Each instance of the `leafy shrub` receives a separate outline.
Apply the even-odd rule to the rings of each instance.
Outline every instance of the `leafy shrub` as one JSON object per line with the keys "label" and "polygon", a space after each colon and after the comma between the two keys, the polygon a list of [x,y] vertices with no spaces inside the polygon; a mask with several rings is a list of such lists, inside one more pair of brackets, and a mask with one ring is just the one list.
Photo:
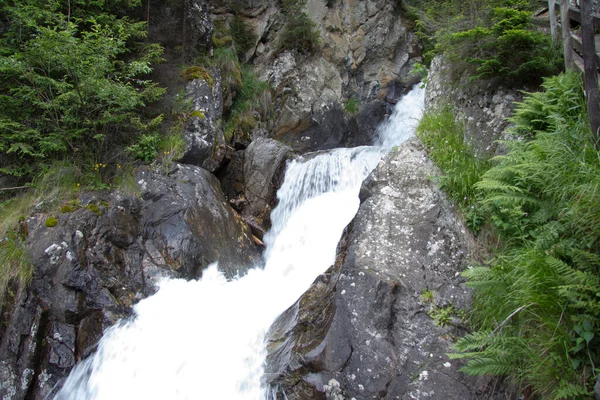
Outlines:
{"label": "leafy shrub", "polygon": [[527,132],[531,139],[507,143],[511,150],[507,155],[496,158],[496,165],[488,171],[477,185],[485,211],[504,239],[505,249],[484,266],[473,267],[464,273],[475,290],[473,321],[476,332],[458,341],[456,348],[459,353],[453,356],[469,359],[464,371],[471,374],[507,374],[526,385],[543,398],[565,399],[590,397],[600,359],[600,299],[597,294],[600,283],[600,160],[586,117],[581,80],[575,75],[563,75],[545,80],[543,93],[528,95],[518,107],[513,122],[517,133]]}
{"label": "leafy shrub", "polygon": [[438,0],[425,2],[418,0],[407,0],[406,9],[410,17],[414,20],[416,36],[420,38],[424,46],[424,62],[427,66],[435,54],[445,54],[453,62],[454,78],[468,70],[473,79],[502,77],[507,84],[536,83],[541,82],[541,77],[553,75],[561,70],[561,54],[552,45],[549,37],[537,30],[532,23],[532,12],[537,6],[536,2],[525,0],[506,1],[494,0],[481,0],[469,2]]}
{"label": "leafy shrub", "polygon": [[224,133],[227,140],[231,139],[235,132],[243,137],[247,137],[255,126],[257,122],[254,116],[255,113],[260,115],[266,119],[267,115],[270,111],[272,106],[270,99],[270,85],[266,82],[259,79],[257,75],[252,72],[250,68],[245,68],[242,73],[242,85],[239,93],[235,98],[227,121],[224,128]]}
{"label": "leafy shrub", "polygon": [[161,140],[160,136],[157,134],[147,134],[140,137],[137,143],[128,147],[128,151],[132,153],[135,158],[141,160],[146,163],[152,162],[158,153]]}
{"label": "leafy shrub", "polygon": [[554,48],[549,37],[541,32],[532,29],[531,14],[526,11],[497,7],[490,13],[494,24],[490,27],[478,27],[465,31],[452,34],[441,42],[451,61],[458,63],[466,62],[474,67],[474,74],[471,79],[502,77],[513,83],[538,83],[542,77],[552,75],[562,69],[562,60],[559,51]]}
{"label": "leafy shrub", "polygon": [[135,138],[148,121],[141,121],[138,112],[165,92],[143,77],[151,72],[151,65],[159,61],[162,50],[159,45],[141,45],[147,32],[145,23],[118,17],[92,6],[74,7],[80,17],[73,16],[67,25],[62,5],[56,2],[31,1],[27,2],[15,2],[14,6],[3,3],[0,9],[12,22],[0,39],[1,54],[0,67],[0,173],[31,179],[44,163],[70,156],[72,162],[81,167],[87,157],[98,158],[112,151],[111,144],[116,146]]}

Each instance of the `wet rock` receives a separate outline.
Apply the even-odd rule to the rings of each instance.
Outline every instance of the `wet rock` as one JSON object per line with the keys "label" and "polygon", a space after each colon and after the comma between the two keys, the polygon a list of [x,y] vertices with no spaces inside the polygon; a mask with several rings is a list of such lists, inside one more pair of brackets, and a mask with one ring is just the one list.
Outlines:
{"label": "wet rock", "polygon": [[321,114],[313,115],[310,120],[310,127],[300,132],[289,132],[280,136],[280,140],[290,145],[296,151],[301,153],[325,150],[342,147],[354,147],[373,144],[375,140],[378,126],[391,112],[391,104],[379,100],[375,100],[362,107],[358,115],[349,115],[337,105]]}
{"label": "wet rock", "polygon": [[144,255],[144,264],[148,267],[153,265],[161,269],[167,268],[177,276],[189,278],[198,278],[205,267],[214,262],[219,261],[219,269],[230,277],[239,273],[244,274],[247,269],[260,259],[260,254],[252,242],[250,230],[240,217],[228,204],[220,188],[219,181],[211,174],[201,168],[177,163],[168,177],[148,170],[142,170],[137,178],[142,188],[142,197],[145,201],[143,212],[144,247],[146,251]]}
{"label": "wet rock", "polygon": [[224,135],[221,128],[217,126],[217,119],[221,118],[222,106],[220,91],[220,76],[211,76],[211,82],[200,79],[194,79],[186,84],[185,95],[191,101],[192,109],[185,125],[184,134],[186,145],[183,156],[180,160],[183,163],[199,166],[211,172],[218,170],[223,164],[226,148]]}
{"label": "wet rock", "polygon": [[292,154],[291,149],[287,146],[273,139],[259,138],[252,142],[245,151],[243,167],[244,187],[244,196],[248,203],[243,212],[247,215],[253,216],[266,228],[270,227],[269,217],[271,210],[275,204],[275,197],[277,189],[282,185],[284,175],[286,162]]}
{"label": "wet rock", "polygon": [[[468,377],[458,371],[460,364],[446,356],[454,339],[464,332],[459,312],[469,304],[469,293],[459,273],[464,267],[464,259],[472,244],[471,239],[449,203],[430,178],[436,171],[416,140],[411,140],[387,157],[371,175],[361,206],[346,238],[335,266],[318,278],[305,295],[276,321],[269,332],[268,378],[272,385],[281,387],[290,399],[354,398],[403,399],[425,398],[440,399],[479,399],[487,381]],[[455,314],[452,319],[437,322],[428,314],[431,310],[443,308]],[[430,301],[421,295],[426,292],[434,293]],[[315,393],[305,398],[311,389]]]}
{"label": "wet rock", "polygon": [[208,1],[204,0],[193,0],[188,2],[184,2],[185,14],[183,19],[184,29],[183,45],[184,49],[192,55],[201,52],[210,52],[212,49],[212,37],[214,30],[213,25],[208,10]]}

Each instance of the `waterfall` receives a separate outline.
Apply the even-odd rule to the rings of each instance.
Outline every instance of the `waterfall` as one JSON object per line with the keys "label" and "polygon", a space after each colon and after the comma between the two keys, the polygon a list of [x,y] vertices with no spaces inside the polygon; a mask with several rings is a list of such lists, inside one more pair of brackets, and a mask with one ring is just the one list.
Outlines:
{"label": "waterfall", "polygon": [[424,89],[416,87],[399,102],[389,120],[379,129],[378,146],[341,149],[290,162],[286,170],[285,180],[278,193],[279,204],[272,214],[273,227],[264,239],[267,245],[263,267],[251,270],[245,276],[228,281],[214,264],[207,268],[199,280],[164,279],[158,283],[159,289],[156,294],[139,302],[134,308],[134,317],[121,322],[106,331],[95,354],[74,368],[55,400],[182,399],[264,399],[266,395],[261,380],[266,353],[264,335],[275,319],[301,296],[319,274],[334,263],[337,244],[345,228],[359,208],[358,194],[363,180],[374,169],[385,149],[397,145],[414,133],[415,123],[422,113]]}

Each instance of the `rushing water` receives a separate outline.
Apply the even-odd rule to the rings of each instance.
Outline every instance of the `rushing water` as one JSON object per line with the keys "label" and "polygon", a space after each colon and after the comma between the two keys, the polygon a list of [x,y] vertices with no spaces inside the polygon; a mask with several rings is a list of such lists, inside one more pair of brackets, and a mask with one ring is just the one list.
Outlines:
{"label": "rushing water", "polygon": [[272,214],[273,227],[265,238],[267,248],[264,268],[250,270],[246,276],[228,281],[213,265],[205,270],[200,280],[165,279],[161,281],[156,294],[139,302],[134,309],[135,317],[110,328],[99,343],[97,352],[74,369],[55,400],[186,399],[265,399],[265,390],[261,385],[265,356],[264,335],[277,316],[297,300],[319,274],[333,264],[337,245],[344,229],[354,216],[359,206],[358,194],[363,180],[377,164],[384,150],[399,144],[413,134],[416,123],[422,114],[424,90],[416,87],[398,103],[391,117],[379,130],[378,146],[336,150],[304,160],[292,161],[287,168],[284,183],[278,192],[279,204]]}

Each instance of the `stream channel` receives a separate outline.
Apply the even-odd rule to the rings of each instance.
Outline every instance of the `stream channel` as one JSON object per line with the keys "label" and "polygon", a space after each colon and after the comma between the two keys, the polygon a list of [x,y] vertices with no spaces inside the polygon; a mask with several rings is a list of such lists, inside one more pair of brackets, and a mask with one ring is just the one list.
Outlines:
{"label": "stream channel", "polygon": [[307,290],[318,275],[324,272],[334,263],[337,245],[346,226],[351,222],[359,207],[359,191],[363,181],[377,165],[384,154],[413,135],[423,111],[424,89],[417,85],[397,103],[390,118],[379,126],[377,140],[374,146],[336,149],[310,157],[301,157],[288,163],[284,182],[277,194],[279,203],[272,213],[272,228],[265,237],[266,249],[262,268],[256,268],[239,278],[228,280],[218,271],[216,263],[207,268],[200,280],[164,279],[159,282],[156,294],[139,302],[134,308],[134,316],[119,323],[106,331],[98,346],[97,352],[74,368],[55,400],[94,400],[143,399],[147,400],[220,399],[264,399],[268,397],[262,378],[266,354],[265,335],[272,323]]}

